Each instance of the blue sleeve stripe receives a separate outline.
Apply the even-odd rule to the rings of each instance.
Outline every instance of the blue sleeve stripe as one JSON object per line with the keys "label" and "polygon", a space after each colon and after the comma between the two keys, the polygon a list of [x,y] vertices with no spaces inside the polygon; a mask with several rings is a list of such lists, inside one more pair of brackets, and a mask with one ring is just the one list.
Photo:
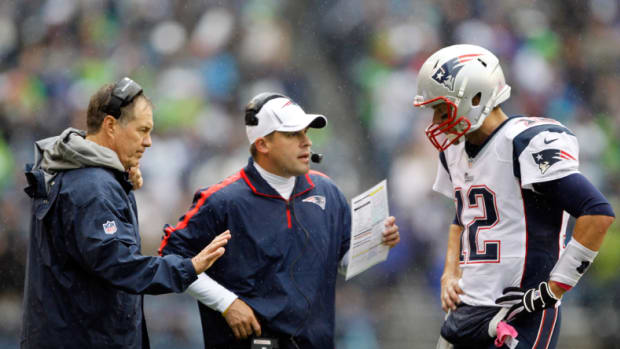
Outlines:
{"label": "blue sleeve stripe", "polygon": [[173,227],[167,224],[164,228],[164,237],[163,237],[158,250],[158,255],[163,256],[163,252],[168,243],[171,234],[178,230],[186,228],[191,218],[198,213],[200,209],[208,198],[214,193],[242,178],[243,169],[239,172],[230,176],[219,183],[204,190],[199,191],[195,195],[194,203],[189,211],[183,215],[180,221]]}
{"label": "blue sleeve stripe", "polygon": [[460,221],[458,214],[459,213],[456,213],[454,218],[452,224],[456,225],[463,226]]}
{"label": "blue sleeve stripe", "polygon": [[448,168],[447,161],[445,155],[445,154],[443,151],[439,153],[439,155],[440,161],[442,165],[448,174],[451,181],[451,176],[450,172]]}
{"label": "blue sleeve stripe", "polygon": [[559,179],[547,182],[537,183],[533,185],[535,190],[550,198],[555,205],[557,205],[574,217],[579,217],[583,215],[605,215],[615,217],[612,207],[603,195],[586,177],[579,173],[576,173]]}
{"label": "blue sleeve stripe", "polygon": [[538,134],[545,131],[559,133],[566,133],[570,135],[575,136],[570,130],[563,126],[551,124],[545,124],[543,125],[535,126],[525,130],[518,135],[513,139],[513,171],[516,178],[521,178],[520,167],[518,159],[521,154],[524,150],[529,144],[532,138]]}

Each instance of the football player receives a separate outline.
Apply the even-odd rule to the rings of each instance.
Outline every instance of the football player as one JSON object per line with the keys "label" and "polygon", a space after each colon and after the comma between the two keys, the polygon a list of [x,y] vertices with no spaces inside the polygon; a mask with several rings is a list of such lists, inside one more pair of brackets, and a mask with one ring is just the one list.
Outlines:
{"label": "football player", "polygon": [[[509,98],[511,88],[506,83],[498,58],[488,50],[475,45],[454,45],[441,49],[430,56],[420,68],[414,106],[432,110],[432,122],[425,131],[428,138],[439,151],[438,172],[432,189],[455,200],[456,214],[450,227],[444,271],[441,280],[441,305],[448,314],[442,327],[439,347],[470,348],[493,348],[496,335],[496,345],[511,348],[555,348],[560,327],[560,302],[562,295],[573,287],[595,259],[606,232],[615,217],[612,207],[602,194],[579,171],[579,146],[576,136],[562,124],[549,118],[517,116],[508,117],[499,106]],[[576,218],[572,239],[566,242],[566,229],[569,215]]]}

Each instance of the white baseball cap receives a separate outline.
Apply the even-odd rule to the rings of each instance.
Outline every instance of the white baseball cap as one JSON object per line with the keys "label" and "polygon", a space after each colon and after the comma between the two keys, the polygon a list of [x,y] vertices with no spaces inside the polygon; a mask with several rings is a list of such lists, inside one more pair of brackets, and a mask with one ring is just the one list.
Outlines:
{"label": "white baseball cap", "polygon": [[246,132],[250,144],[253,144],[258,138],[266,136],[275,131],[286,132],[294,132],[302,130],[307,127],[322,128],[327,125],[327,120],[325,116],[316,114],[306,114],[301,107],[289,99],[281,97],[267,101],[262,107],[256,115],[258,119],[258,125],[252,126],[246,126]]}

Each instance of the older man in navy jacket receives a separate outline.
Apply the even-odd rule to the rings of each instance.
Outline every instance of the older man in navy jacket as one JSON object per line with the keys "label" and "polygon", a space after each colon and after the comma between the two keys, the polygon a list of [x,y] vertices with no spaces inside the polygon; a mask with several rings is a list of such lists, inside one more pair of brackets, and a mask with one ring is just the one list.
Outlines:
{"label": "older man in navy jacket", "polygon": [[[218,184],[197,192],[191,209],[175,227],[167,226],[160,250],[164,255],[172,253],[190,256],[214,237],[214,232],[229,228],[235,237],[228,246],[228,252],[217,264],[190,286],[188,292],[198,299],[206,348],[250,348],[251,342],[245,338],[263,336],[256,342],[265,347],[294,348],[334,348],[335,286],[338,269],[349,248],[351,215],[347,201],[335,184],[326,175],[309,169],[312,142],[307,135],[308,127],[321,128],[328,122],[324,116],[307,114],[286,96],[265,92],[253,98],[246,108],[246,128],[252,155],[246,167]],[[384,243],[392,247],[399,242],[398,228],[391,217],[385,222]]]}
{"label": "older man in navy jacket", "polygon": [[153,126],[151,105],[138,84],[126,78],[113,85],[104,85],[91,99],[87,113],[88,133],[70,128],[58,136],[39,141],[35,145],[35,164],[27,166],[26,176],[30,185],[25,190],[33,200],[30,241],[24,297],[23,326],[21,348],[148,348],[149,344],[143,312],[143,294],[157,294],[183,291],[222,254],[230,235],[226,232],[215,238],[206,248],[189,258],[172,255],[164,257],[149,257],[140,255],[140,240],[136,204],[132,189],[141,185],[142,181],[138,167],[141,156],[151,144],[150,132]]}

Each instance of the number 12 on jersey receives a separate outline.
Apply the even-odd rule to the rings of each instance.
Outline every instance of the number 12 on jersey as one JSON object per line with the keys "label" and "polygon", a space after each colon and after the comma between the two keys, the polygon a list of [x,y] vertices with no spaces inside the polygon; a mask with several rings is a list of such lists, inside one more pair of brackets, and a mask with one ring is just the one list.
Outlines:
{"label": "number 12 on jersey", "polygon": [[[478,235],[481,230],[490,229],[499,222],[499,216],[497,208],[496,197],[495,193],[485,185],[475,185],[470,187],[465,195],[463,189],[458,186],[455,190],[455,198],[457,209],[457,216],[461,224],[464,228],[461,234],[461,244],[460,263],[464,264],[485,263],[499,263],[500,259],[501,242],[498,240],[480,240]],[[463,215],[464,203],[468,204],[466,210],[475,210],[483,214],[476,216],[467,223],[463,222]]]}

